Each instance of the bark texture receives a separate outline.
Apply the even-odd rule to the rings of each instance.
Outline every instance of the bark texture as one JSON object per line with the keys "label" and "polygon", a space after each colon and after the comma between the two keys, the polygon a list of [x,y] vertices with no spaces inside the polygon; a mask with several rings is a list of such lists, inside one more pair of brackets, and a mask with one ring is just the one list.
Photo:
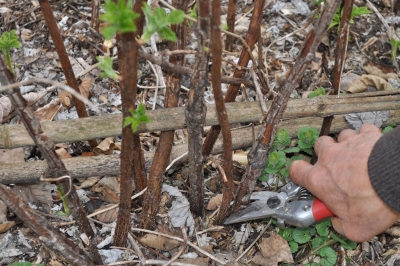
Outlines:
{"label": "bark texture", "polygon": [[[144,196],[142,216],[139,223],[139,227],[145,229],[150,229],[154,223],[161,196],[161,191],[163,175],[169,161],[173,143],[174,134],[174,130],[170,130],[161,132],[158,144],[150,170],[149,175],[148,188]],[[181,75],[170,70],[167,75],[166,80],[166,91],[165,95],[164,108],[172,108],[177,106],[179,100],[180,84]],[[177,36],[178,40],[177,42],[169,42],[169,46],[170,50],[184,49],[186,40],[186,22],[181,23],[183,24],[173,25],[172,29]],[[184,62],[184,56],[182,55],[170,56],[170,63],[180,66],[182,66]],[[186,10],[188,4],[188,0],[174,0],[172,3],[176,8]]]}
{"label": "bark texture", "polygon": [[206,112],[206,107],[204,101],[204,94],[205,88],[209,85],[208,74],[208,69],[210,42],[211,10],[210,0],[198,0],[197,3],[199,12],[199,16],[195,31],[197,36],[198,43],[198,47],[193,74],[191,78],[191,83],[187,108],[185,112],[188,131],[188,159],[190,191],[189,196],[189,201],[191,206],[191,210],[194,215],[200,217],[204,216],[204,193],[203,182],[204,178],[203,167],[203,157],[201,153],[203,130]]}

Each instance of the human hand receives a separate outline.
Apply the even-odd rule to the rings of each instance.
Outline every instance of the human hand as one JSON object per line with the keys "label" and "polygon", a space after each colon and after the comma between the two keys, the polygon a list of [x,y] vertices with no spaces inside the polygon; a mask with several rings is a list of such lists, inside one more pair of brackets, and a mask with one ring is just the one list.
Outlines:
{"label": "human hand", "polygon": [[368,172],[368,159],[374,145],[382,135],[380,129],[371,124],[364,124],[360,129],[360,133],[348,129],[341,132],[338,137],[338,142],[327,136],[320,137],[315,144],[315,151],[318,157],[318,162],[314,166],[305,161],[294,161],[290,168],[290,176],[293,182],[306,188],[326,205],[336,216],[331,218],[334,229],[339,233],[354,241],[360,242],[368,240],[390,227],[400,215],[383,202],[372,187]]}

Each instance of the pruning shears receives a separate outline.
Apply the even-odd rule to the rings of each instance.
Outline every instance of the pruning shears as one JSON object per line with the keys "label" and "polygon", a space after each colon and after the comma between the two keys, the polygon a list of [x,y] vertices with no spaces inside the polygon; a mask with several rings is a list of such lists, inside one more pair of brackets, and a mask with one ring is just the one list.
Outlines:
{"label": "pruning shears", "polygon": [[304,188],[299,186],[292,182],[290,182],[281,188],[279,192],[265,191],[260,191],[252,193],[250,200],[253,200],[248,206],[227,218],[224,224],[230,224],[271,217],[277,218],[277,224],[279,228],[283,228],[287,225],[290,225],[303,228],[311,225],[326,218],[335,216],[326,206],[323,202],[316,198]]}

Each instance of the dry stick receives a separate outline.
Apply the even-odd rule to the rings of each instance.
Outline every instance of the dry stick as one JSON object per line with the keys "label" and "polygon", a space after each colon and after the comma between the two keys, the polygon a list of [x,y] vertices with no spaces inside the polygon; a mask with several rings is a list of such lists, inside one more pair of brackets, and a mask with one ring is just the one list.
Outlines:
{"label": "dry stick", "polygon": [[74,243],[68,239],[51,225],[41,214],[31,208],[20,198],[16,196],[3,185],[0,185],[0,194],[3,201],[31,230],[37,234],[39,239],[45,246],[70,263],[74,265],[94,265],[90,258]]}
{"label": "dry stick", "polygon": [[[184,242],[185,240],[178,237],[176,237],[169,235],[153,231],[144,229],[135,228],[131,228],[132,231],[148,233],[157,235],[172,239],[176,240],[180,242]],[[211,254],[205,251],[199,247],[195,245],[189,241],[187,241],[187,244],[201,253],[215,261],[223,265],[227,265],[226,264],[225,262],[220,260]]]}
{"label": "dry stick", "polygon": [[[263,15],[263,12],[265,4],[265,0],[257,0],[254,5],[254,10],[246,37],[246,42],[248,47],[252,48],[257,40],[258,39],[259,29]],[[220,126],[213,126],[210,131],[207,135],[206,139],[203,145],[203,156],[208,156],[211,152],[213,146],[219,134],[220,130]],[[239,85],[230,85],[228,91],[225,96],[225,102],[231,102],[235,100],[237,94],[240,87]],[[243,50],[239,58],[238,65],[244,67],[246,67],[250,59],[251,53],[250,50],[250,54],[247,49],[243,49]],[[242,70],[238,70],[236,69],[234,73],[234,78],[243,78],[245,72]],[[268,1],[269,4],[273,2]]]}
{"label": "dry stick", "polygon": [[[53,41],[58,54],[63,71],[67,81],[68,85],[74,89],[79,93],[80,92],[78,83],[76,79],[70,62],[62,39],[50,5],[48,0],[39,0],[42,11],[44,17],[50,34]],[[79,117],[88,117],[84,104],[73,97],[75,106]],[[97,146],[97,140],[88,140],[91,150]]]}
{"label": "dry stick", "polygon": [[[340,30],[336,53],[335,63],[333,73],[332,93],[330,94],[339,96],[340,88],[340,83],[346,58],[350,24],[349,22],[353,8],[354,0],[343,1],[344,3],[342,18],[340,24]],[[320,136],[327,136],[330,132],[331,125],[334,118],[334,116],[326,116],[323,120],[320,132]],[[318,158],[314,150],[310,163],[315,164]]]}
{"label": "dry stick", "polygon": [[258,84],[256,75],[254,71],[255,70],[250,70],[250,72],[252,76],[253,81],[255,85],[256,91],[259,101],[261,108],[263,113],[267,113],[268,111],[268,107],[267,109],[266,102],[264,100],[264,96],[261,91],[259,84]]}
{"label": "dry stick", "polygon": [[184,238],[184,242],[181,248],[177,254],[169,261],[165,264],[163,265],[166,266],[170,265],[180,257],[186,249],[187,247],[188,237],[186,231],[186,227],[182,226],[184,227],[181,227],[182,234]]}
{"label": "dry stick", "polygon": [[[250,45],[248,45],[247,40],[244,40],[241,36],[229,31],[221,30],[221,32],[227,35],[238,39],[243,45],[246,49],[250,57],[254,64],[253,63],[253,68],[259,77],[261,84],[262,82],[263,87],[267,88],[265,91],[266,93],[268,92],[268,85],[264,79],[264,76],[262,75],[262,71],[254,58]],[[166,2],[162,0],[158,0],[164,5],[169,8],[173,10],[175,9],[174,7],[170,5]],[[185,18],[194,22],[197,22],[197,20],[185,14]],[[272,4],[272,1],[267,2]]]}
{"label": "dry stick", "polygon": [[[236,12],[237,0],[229,0],[228,5],[227,21],[228,31],[233,33],[234,31],[235,26]],[[234,41],[233,36],[229,35],[227,35],[225,41],[225,50],[230,51],[232,51],[233,43]]]}
{"label": "dry stick", "polygon": [[[232,155],[233,152],[232,147],[232,138],[229,121],[224,102],[221,86],[221,62],[222,46],[220,25],[221,23],[220,19],[221,13],[221,0],[213,0],[212,4],[211,29],[212,55],[213,53],[212,62],[212,84],[219,123],[221,127],[224,145],[223,158],[224,162],[223,167],[225,179],[223,179],[223,197],[220,208],[220,212],[216,218],[217,223],[222,222],[227,216],[231,214],[231,202],[234,198],[234,192],[232,172],[233,168]],[[228,2],[236,7],[236,0]],[[234,13],[231,23],[234,24],[235,12]],[[233,11],[237,11],[235,7]]]}
{"label": "dry stick", "polygon": [[[161,197],[162,179],[165,169],[168,164],[172,148],[174,135],[174,130],[170,130],[161,132],[155,155],[149,172],[148,189],[144,197],[142,206],[143,206],[142,214],[139,223],[139,228],[149,229],[154,224]],[[167,83],[164,104],[164,108],[172,108],[177,106],[179,99],[181,75],[177,74],[169,70],[166,79]],[[177,25],[173,25],[172,29],[178,37],[178,42],[169,42],[169,46],[171,50],[184,48],[186,41],[186,23],[184,22]],[[171,64],[182,65],[184,64],[184,55],[176,55],[169,58]],[[188,0],[175,0],[172,2],[181,8],[186,11]],[[163,79],[162,75],[159,79]]]}
{"label": "dry stick", "polygon": [[88,106],[92,108],[94,107],[94,104],[85,98],[79,93],[77,92],[72,88],[62,83],[56,82],[48,79],[40,78],[32,78],[34,79],[30,79],[14,83],[13,83],[9,85],[0,86],[0,91],[5,91],[20,87],[26,85],[36,83],[42,83],[51,84],[53,88],[54,87],[57,87],[66,91],[70,92],[74,97]]}
{"label": "dry stick", "polygon": [[242,203],[248,203],[250,196],[254,189],[257,180],[267,163],[268,154],[272,146],[277,126],[282,118],[287,106],[288,101],[293,90],[299,83],[309,64],[315,57],[315,52],[322,39],[323,35],[331,21],[336,10],[340,2],[339,0],[335,0],[327,2],[325,9],[321,12],[321,16],[317,22],[318,28],[310,30],[305,40],[301,51],[294,65],[284,78],[277,81],[278,87],[278,93],[274,98],[267,114],[265,127],[260,133],[256,142],[248,154],[249,165],[242,179],[235,201],[235,210],[238,210]]}
{"label": "dry stick", "polygon": [[92,9],[91,16],[91,21],[90,26],[97,31],[99,31],[99,18],[100,4],[100,0],[91,0],[91,5]]}
{"label": "dry stick", "polygon": [[[172,64],[167,61],[163,60],[162,57],[157,57],[153,55],[147,53],[143,51],[139,50],[139,57],[140,57],[153,63],[154,64],[159,65],[168,70],[171,70],[179,74],[184,74],[193,75],[193,70],[192,68],[180,66]],[[252,87],[254,86],[252,82],[248,80],[242,78],[228,77],[222,77],[221,80],[222,83],[233,84],[240,86],[238,85],[244,84],[247,86]]]}
{"label": "dry stick", "polygon": [[[384,91],[361,93],[344,95],[339,98],[332,96],[319,97],[308,99],[295,99],[289,100],[288,107],[284,115],[285,119],[315,116],[316,117],[325,117],[331,115],[345,114],[349,113],[370,111],[395,110],[399,108],[400,90],[391,90],[389,91]],[[122,125],[122,114],[113,114],[95,117],[46,122],[40,123],[54,143],[71,142],[85,140],[95,137],[102,138],[121,135]],[[144,125],[139,126],[137,132],[141,133],[185,128],[185,107],[179,107],[171,109],[159,109],[146,113],[152,121]],[[5,124],[0,126],[0,148],[5,149],[36,145],[30,137],[23,125],[15,124]],[[228,115],[231,123],[239,123],[258,122],[262,113],[259,102],[237,102],[226,104]],[[218,125],[218,121],[214,105],[207,105],[206,126]],[[267,107],[271,105],[271,101],[266,101]],[[244,110],[238,113],[237,110]],[[75,178],[76,171],[72,178]],[[40,174],[35,178],[39,179]],[[85,172],[85,168],[80,170]]]}
{"label": "dry stick", "polygon": [[[86,178],[90,176],[100,176],[104,175],[113,176],[120,176],[120,160],[119,155],[109,155],[107,156],[75,157],[63,160],[70,175],[74,178]],[[0,183],[5,184],[30,184],[40,182],[39,178],[41,174],[46,168],[46,164],[43,160],[34,162],[3,164],[0,170]],[[316,127],[321,127],[322,119],[313,114],[306,111],[309,117],[301,118],[284,119],[279,125],[280,128],[286,128],[292,137],[296,136],[297,131],[303,126]],[[261,130],[262,126],[258,125],[253,131],[251,127],[244,127],[232,130],[233,150],[249,148],[254,142],[255,136],[252,140],[252,132]],[[400,124],[400,97],[397,102],[388,102],[380,106],[378,110],[388,110],[394,108],[398,110],[390,110],[390,119],[383,123],[383,127],[393,123]],[[343,116],[336,116],[331,129],[332,133],[338,133],[343,130],[351,127],[344,118]],[[187,151],[187,144],[181,144],[173,147],[170,160],[173,160]],[[223,152],[223,145],[222,138],[219,138],[211,154],[219,154]],[[258,103],[254,102],[257,106],[257,112],[253,112],[254,120],[249,115],[246,120],[258,121],[260,111]],[[362,103],[357,105],[364,108],[357,108],[356,112],[369,111],[369,106]],[[146,161],[150,163],[153,155],[150,151],[145,154]],[[183,158],[175,162],[175,165],[180,165],[188,161]],[[298,112],[299,109],[294,109],[290,112],[295,116],[295,110]],[[346,112],[352,113],[350,108]],[[292,115],[286,114],[286,118]],[[94,122],[94,129],[97,126]],[[184,119],[183,113],[181,118]]]}
{"label": "dry stick", "polygon": [[[46,160],[48,167],[43,174],[45,178],[51,177],[70,176],[64,164],[58,155],[55,151],[54,144],[51,139],[46,136],[41,127],[39,120],[35,116],[32,108],[26,105],[26,101],[21,94],[19,88],[14,88],[11,90],[6,92],[14,106],[17,113],[23,122],[26,129]],[[64,179],[59,182],[63,191],[67,191],[71,188],[71,193],[66,197],[71,209],[71,214],[78,222],[79,229],[95,242],[93,231],[86,217],[85,211],[80,203],[79,198],[73,186],[71,187],[68,180]],[[3,61],[0,58],[0,83],[6,85],[10,84],[15,82],[12,74],[6,67]],[[101,259],[94,242],[89,242],[89,249],[92,254],[94,262],[100,263]]]}
{"label": "dry stick", "polygon": [[145,262],[145,258],[144,255],[140,249],[140,248],[137,242],[132,235],[131,231],[130,233],[129,231],[128,238],[128,239],[131,245],[138,256],[142,264],[146,263]]}
{"label": "dry stick", "polygon": [[201,153],[201,149],[204,123],[206,115],[206,107],[204,101],[204,92],[209,84],[208,76],[209,50],[204,47],[210,48],[210,30],[211,24],[210,17],[211,11],[210,0],[198,0],[197,4],[199,12],[199,18],[196,25],[196,35],[199,42],[195,62],[193,67],[194,71],[190,81],[190,88],[187,106],[185,113],[188,135],[188,164],[189,172],[188,177],[190,185],[189,192],[189,200],[192,213],[196,216],[203,217],[205,212],[204,205],[204,188],[203,183],[204,179],[203,162],[203,158]]}

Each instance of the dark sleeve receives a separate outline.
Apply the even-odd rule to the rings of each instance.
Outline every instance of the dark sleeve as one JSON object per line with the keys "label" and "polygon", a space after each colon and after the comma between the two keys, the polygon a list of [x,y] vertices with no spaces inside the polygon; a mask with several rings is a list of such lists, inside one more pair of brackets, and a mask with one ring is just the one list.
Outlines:
{"label": "dark sleeve", "polygon": [[400,212],[400,126],[383,135],[374,146],[368,161],[368,171],[372,185],[377,193],[384,202],[393,209],[398,212]]}

